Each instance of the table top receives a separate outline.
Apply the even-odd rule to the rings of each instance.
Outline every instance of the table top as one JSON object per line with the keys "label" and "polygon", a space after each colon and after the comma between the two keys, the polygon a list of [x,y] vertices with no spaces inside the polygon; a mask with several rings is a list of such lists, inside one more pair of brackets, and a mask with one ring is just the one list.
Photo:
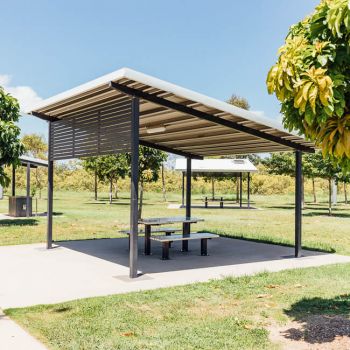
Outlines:
{"label": "table top", "polygon": [[194,217],[162,217],[160,218],[153,218],[143,219],[139,220],[139,224],[150,225],[161,225],[165,224],[182,223],[194,223],[202,221],[204,221],[205,220],[200,218]]}

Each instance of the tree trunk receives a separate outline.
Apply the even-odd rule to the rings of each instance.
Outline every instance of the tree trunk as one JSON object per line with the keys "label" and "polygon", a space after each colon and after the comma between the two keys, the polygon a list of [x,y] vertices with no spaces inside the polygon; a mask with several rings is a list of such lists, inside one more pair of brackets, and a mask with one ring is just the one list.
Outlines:
{"label": "tree trunk", "polygon": [[115,199],[119,199],[118,194],[118,186],[117,179],[114,184],[114,187]]}
{"label": "tree trunk", "polygon": [[42,196],[41,189],[42,191],[39,177],[38,171],[39,171],[37,167],[36,170],[36,174],[35,172],[36,176],[36,184],[39,189],[39,199],[41,199],[41,194]]}
{"label": "tree trunk", "polygon": [[315,180],[316,179],[312,178],[312,183],[313,193],[313,197],[314,199],[313,201],[316,205],[317,201],[316,192],[315,184]]}
{"label": "tree trunk", "polygon": [[162,185],[163,201],[165,202],[167,201],[166,194],[166,189],[165,178],[164,163],[162,163],[161,171],[162,181]]}
{"label": "tree trunk", "polygon": [[212,176],[211,180],[212,188],[212,198],[214,201],[215,197],[215,190],[214,179]]}
{"label": "tree trunk", "polygon": [[97,201],[98,197],[98,187],[97,189],[98,183],[97,177],[97,173],[95,170],[94,177],[94,191],[95,201]]}
{"label": "tree trunk", "polygon": [[113,181],[114,180],[110,179],[109,194],[109,203],[112,204],[112,199],[113,195],[112,194],[113,185]]}
{"label": "tree trunk", "polygon": [[140,181],[140,185],[139,202],[138,215],[139,221],[142,217],[143,201],[143,189],[144,191],[143,185],[143,181]]}
{"label": "tree trunk", "polygon": [[333,215],[332,214],[332,183],[331,178],[328,179],[329,191],[329,216]]}
{"label": "tree trunk", "polygon": [[348,204],[347,189],[346,183],[344,181],[344,190],[345,204]]}

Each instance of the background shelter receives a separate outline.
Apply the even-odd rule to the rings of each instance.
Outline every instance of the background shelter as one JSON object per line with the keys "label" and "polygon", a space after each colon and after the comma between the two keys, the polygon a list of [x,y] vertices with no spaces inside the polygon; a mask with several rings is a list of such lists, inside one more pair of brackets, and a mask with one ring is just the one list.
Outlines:
{"label": "background shelter", "polygon": [[[247,174],[247,206],[250,207],[250,174],[259,170],[253,165],[249,159],[245,158],[241,158],[239,159],[213,159],[193,160],[191,169],[192,171],[192,176],[198,176],[211,177],[212,185],[212,200],[216,199],[215,198],[214,183],[215,177],[222,177],[231,178],[235,177],[239,178],[239,187],[236,188],[237,192],[237,197],[239,197],[239,204],[242,208],[243,180],[243,173]],[[176,159],[175,170],[182,172],[182,206],[184,206],[184,191],[186,168],[186,159]]]}
{"label": "background shelter", "polygon": [[[48,167],[48,161],[42,159],[25,156],[19,157],[20,165],[26,167],[26,216],[28,217],[32,215],[31,206],[31,194],[30,177],[32,168],[44,167]],[[13,205],[16,205],[16,168],[12,166],[12,181],[11,196],[9,199],[10,207],[11,205],[11,200],[13,203]],[[9,212],[11,213],[11,207]]]}
{"label": "background shelter", "polygon": [[47,247],[52,248],[53,176],[53,168],[55,160],[124,152],[131,152],[130,250],[129,255],[130,278],[138,277],[138,201],[139,145],[148,146],[186,157],[186,216],[191,218],[191,169],[192,159],[201,159],[206,156],[258,153],[296,150],[295,256],[301,256],[301,202],[302,152],[314,152],[314,145],[300,136],[286,131],[282,126],[256,114],[181,87],[127,68],[123,68],[43,101],[31,109],[29,113],[49,122],[48,212]]}

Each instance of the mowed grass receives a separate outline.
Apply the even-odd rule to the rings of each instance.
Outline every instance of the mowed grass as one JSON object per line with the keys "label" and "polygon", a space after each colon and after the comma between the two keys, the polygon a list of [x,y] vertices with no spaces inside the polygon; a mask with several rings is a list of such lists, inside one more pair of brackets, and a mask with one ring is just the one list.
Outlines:
{"label": "mowed grass", "polygon": [[44,305],[20,309],[9,309],[4,312],[52,349],[74,350],[155,349],[185,350],[190,349],[276,349],[277,345],[270,343],[268,336],[268,326],[276,324],[283,324],[289,320],[305,321],[305,316],[311,314],[342,315],[346,320],[350,316],[350,279],[345,277],[350,275],[350,264],[345,264],[272,273],[265,273],[250,277],[230,278],[210,282],[157,290],[104,297],[85,299],[53,305]]}
{"label": "mowed grass", "polygon": [[[280,244],[294,244],[294,195],[286,195],[282,196],[272,195],[270,196],[252,196],[253,204],[258,210],[217,209],[192,208],[192,215],[204,218],[205,222],[192,225],[192,230],[208,230],[229,236],[270,242]],[[54,203],[54,240],[90,239],[112,237],[121,237],[119,231],[129,227],[129,194],[124,193],[120,194],[121,199],[115,200],[113,204],[108,204],[107,194],[101,194],[100,200],[94,201],[91,193],[83,192],[55,192]],[[328,216],[326,198],[321,198],[319,204],[306,203],[306,208],[303,212],[303,247],[308,248],[320,249],[345,254],[350,254],[350,205],[339,204],[335,207],[332,218]],[[24,244],[45,241],[46,229],[46,217],[34,217],[29,219],[21,219],[0,221],[0,245]],[[146,193],[143,213],[143,217],[151,217],[185,215],[184,209],[168,209],[168,205],[182,202],[179,194],[168,193],[168,202],[164,204],[161,193]],[[0,212],[6,213],[8,204],[7,198],[0,202]],[[46,211],[46,199],[38,202],[38,212]],[[193,195],[194,204],[203,205],[201,195]]]}

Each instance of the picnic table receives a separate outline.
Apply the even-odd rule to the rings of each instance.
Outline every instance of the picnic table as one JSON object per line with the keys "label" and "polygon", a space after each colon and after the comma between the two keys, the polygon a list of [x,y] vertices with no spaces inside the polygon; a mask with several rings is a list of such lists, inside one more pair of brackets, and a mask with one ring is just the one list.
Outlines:
{"label": "picnic table", "polygon": [[[151,230],[152,226],[167,225],[171,224],[182,223],[183,227],[183,235],[190,234],[190,224],[199,222],[204,221],[204,219],[193,217],[162,217],[158,218],[153,218],[143,219],[139,220],[139,224],[145,225],[145,238],[144,255],[151,255]],[[182,251],[188,251],[188,240],[182,240]]]}

